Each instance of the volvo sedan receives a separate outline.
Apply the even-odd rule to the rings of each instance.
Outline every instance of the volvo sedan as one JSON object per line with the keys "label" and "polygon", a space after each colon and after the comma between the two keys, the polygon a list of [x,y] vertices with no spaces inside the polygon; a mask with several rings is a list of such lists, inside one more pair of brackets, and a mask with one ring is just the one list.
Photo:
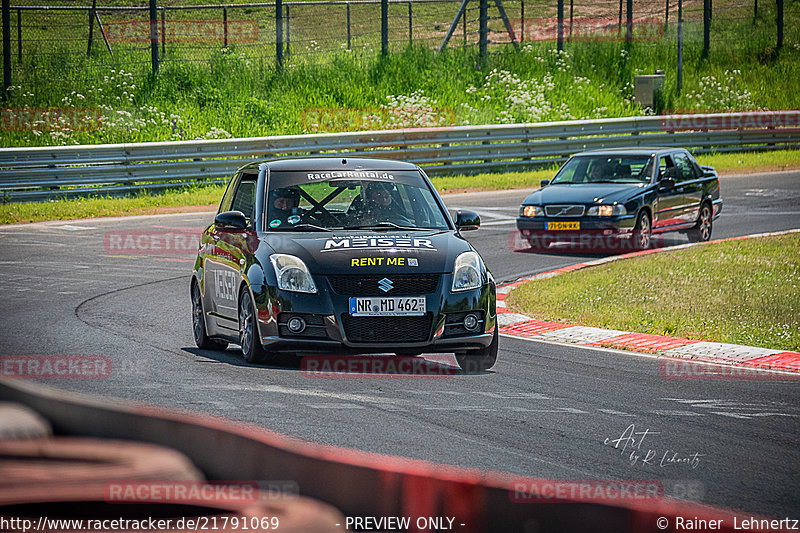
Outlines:
{"label": "volvo sedan", "polygon": [[552,180],[542,180],[541,188],[528,196],[522,203],[516,225],[521,234],[534,249],[546,248],[554,243],[593,244],[606,249],[645,249],[650,247],[652,234],[676,231],[687,233],[691,241],[706,241],[710,239],[713,221],[720,215],[722,204],[718,175],[712,167],[699,165],[687,150],[679,148],[636,148],[592,151],[575,154],[561,168]]}

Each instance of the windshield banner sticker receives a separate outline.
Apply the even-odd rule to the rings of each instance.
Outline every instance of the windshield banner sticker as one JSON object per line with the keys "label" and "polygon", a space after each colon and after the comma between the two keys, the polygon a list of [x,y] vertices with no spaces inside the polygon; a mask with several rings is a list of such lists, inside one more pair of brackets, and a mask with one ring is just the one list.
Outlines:
{"label": "windshield banner sticker", "polygon": [[307,177],[309,181],[326,180],[330,179],[347,178],[355,179],[360,178],[374,179],[393,180],[395,179],[394,175],[385,172],[365,171],[356,171],[347,170],[343,171],[336,171],[320,173],[307,173]]}

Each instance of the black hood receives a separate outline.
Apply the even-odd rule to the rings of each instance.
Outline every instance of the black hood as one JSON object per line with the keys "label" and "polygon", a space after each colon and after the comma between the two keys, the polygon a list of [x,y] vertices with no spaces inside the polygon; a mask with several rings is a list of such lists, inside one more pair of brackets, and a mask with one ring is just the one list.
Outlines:
{"label": "black hood", "polygon": [[523,205],[577,204],[584,204],[588,205],[600,202],[606,203],[623,203],[646,189],[648,185],[617,183],[588,183],[586,184],[557,184],[544,187],[532,193],[523,201]]}
{"label": "black hood", "polygon": [[268,252],[260,246],[259,255],[263,249],[267,256],[259,258],[264,264],[268,263],[268,253],[283,253],[296,256],[303,260],[312,274],[368,274],[374,272],[399,273],[439,273],[452,272],[455,259],[460,253],[472,250],[468,242],[452,230],[410,231],[395,230],[384,232],[355,230],[349,231],[294,233],[270,232],[264,234],[261,239],[272,250]]}

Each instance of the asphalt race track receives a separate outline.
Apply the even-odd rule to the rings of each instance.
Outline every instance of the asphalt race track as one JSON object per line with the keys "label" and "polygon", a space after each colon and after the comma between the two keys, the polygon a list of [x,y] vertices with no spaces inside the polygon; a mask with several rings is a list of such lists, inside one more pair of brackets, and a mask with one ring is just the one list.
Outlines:
{"label": "asphalt race track", "polygon": [[[339,378],[313,378],[293,367],[259,367],[245,364],[234,347],[223,353],[196,350],[192,337],[188,284],[192,258],[184,252],[121,253],[109,249],[109,234],[153,234],[200,229],[211,220],[211,213],[37,224],[32,226],[0,227],[1,355],[106,355],[113,361],[109,378],[45,381],[57,387],[205,412],[253,423],[302,439],[456,465],[560,479],[658,479],[675,495],[674,486],[690,487],[689,499],[780,518],[798,518],[800,507],[800,382],[664,380],[655,359],[621,352],[502,337],[498,365],[480,376],[459,374],[440,378],[386,375]],[[482,214],[483,228],[465,235],[479,250],[499,282],[597,257],[577,250],[536,253],[513,250],[513,221],[525,191],[445,196],[447,206],[476,209]],[[800,227],[800,171],[722,178],[723,216],[715,223],[713,239]],[[603,442],[618,441],[632,423],[636,432],[649,431],[635,455]],[[666,244],[687,242],[678,234],[666,238]],[[658,459],[643,465],[648,450]],[[443,364],[456,366],[454,359],[439,357]]]}

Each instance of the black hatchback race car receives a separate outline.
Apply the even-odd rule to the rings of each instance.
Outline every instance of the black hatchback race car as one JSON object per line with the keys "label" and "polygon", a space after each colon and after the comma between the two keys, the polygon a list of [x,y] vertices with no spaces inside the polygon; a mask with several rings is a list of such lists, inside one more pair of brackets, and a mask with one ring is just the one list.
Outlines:
{"label": "black hatchback race car", "polygon": [[203,232],[191,282],[195,344],[204,349],[224,349],[230,343],[238,343],[247,362],[267,362],[280,353],[304,354],[325,352],[418,354],[424,352],[453,352],[461,368],[470,371],[486,369],[495,364],[498,348],[495,281],[477,252],[460,232],[479,228],[480,218],[474,211],[458,210],[454,222],[425,173],[415,164],[375,159],[310,158],[248,164],[239,170],[228,185],[213,223]]}

